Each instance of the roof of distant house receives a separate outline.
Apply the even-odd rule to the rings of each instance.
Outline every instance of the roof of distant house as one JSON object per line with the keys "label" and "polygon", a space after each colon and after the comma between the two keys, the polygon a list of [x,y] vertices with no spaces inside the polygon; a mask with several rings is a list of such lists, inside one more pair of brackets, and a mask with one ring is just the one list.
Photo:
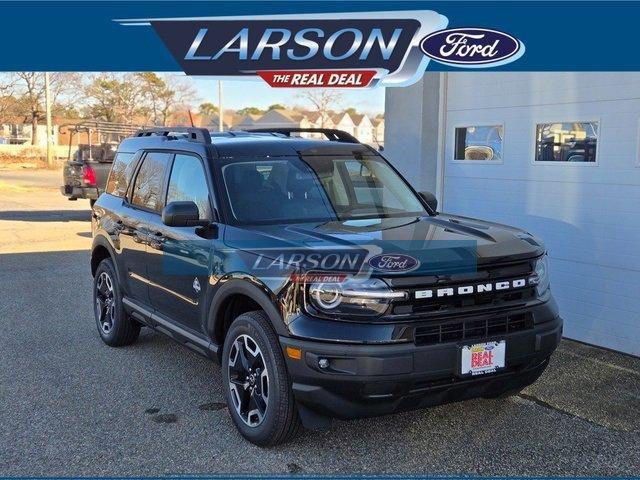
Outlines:
{"label": "roof of distant house", "polygon": [[305,117],[304,113],[295,110],[289,109],[276,109],[274,110],[289,119],[295,122],[299,122],[300,121]]}

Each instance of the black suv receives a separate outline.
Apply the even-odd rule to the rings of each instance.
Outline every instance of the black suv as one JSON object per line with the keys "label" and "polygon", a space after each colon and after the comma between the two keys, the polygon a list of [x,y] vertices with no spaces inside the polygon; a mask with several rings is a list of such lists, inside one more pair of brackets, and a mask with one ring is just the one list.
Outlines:
{"label": "black suv", "polygon": [[[107,345],[120,346],[134,342],[142,326],[150,327],[221,364],[227,405],[235,425],[246,438],[259,445],[274,445],[293,437],[303,426],[313,429],[327,428],[332,417],[347,418],[378,415],[476,397],[498,397],[515,393],[540,377],[562,336],[562,320],[550,292],[545,248],[539,239],[521,230],[498,224],[436,212],[435,196],[417,192],[378,152],[342,131],[322,129],[292,129],[215,134],[196,128],[144,129],[120,144],[106,188],[93,208],[91,269],[94,277],[94,306],[99,334]],[[327,140],[302,135],[324,135]]]}

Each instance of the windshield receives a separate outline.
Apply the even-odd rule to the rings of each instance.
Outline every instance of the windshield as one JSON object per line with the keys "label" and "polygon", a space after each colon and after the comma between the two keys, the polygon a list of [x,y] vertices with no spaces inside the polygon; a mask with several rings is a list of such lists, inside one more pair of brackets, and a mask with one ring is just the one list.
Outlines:
{"label": "windshield", "polygon": [[251,224],[258,223],[298,223],[316,221],[325,221],[426,215],[427,213],[419,200],[405,183],[381,157],[371,156],[356,157],[306,156],[302,158],[272,159],[230,163],[221,168],[232,214],[238,222]]}

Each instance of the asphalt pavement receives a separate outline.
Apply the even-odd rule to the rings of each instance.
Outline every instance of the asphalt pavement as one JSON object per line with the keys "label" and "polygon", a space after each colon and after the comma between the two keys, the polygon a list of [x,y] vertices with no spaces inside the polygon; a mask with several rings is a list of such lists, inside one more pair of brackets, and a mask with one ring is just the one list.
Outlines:
{"label": "asphalt pavement", "polygon": [[517,397],[504,400],[475,400],[390,416],[346,422],[335,422],[328,432],[306,434],[284,446],[264,450],[247,443],[235,430],[225,406],[218,367],[159,334],[144,329],[136,345],[115,349],[102,344],[98,336],[91,309],[91,278],[89,268],[88,201],[67,202],[55,188],[56,175],[40,184],[40,175],[26,172],[0,173],[0,434],[0,476],[140,476],[192,474],[331,474],[364,473],[391,474],[548,475],[583,476],[638,475],[640,462],[640,359],[565,340],[541,379]]}

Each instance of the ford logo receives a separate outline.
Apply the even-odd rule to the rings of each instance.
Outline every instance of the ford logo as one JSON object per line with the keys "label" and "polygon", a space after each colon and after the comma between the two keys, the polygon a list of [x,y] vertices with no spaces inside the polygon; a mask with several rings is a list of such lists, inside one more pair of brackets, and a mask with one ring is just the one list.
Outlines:
{"label": "ford logo", "polygon": [[419,265],[419,261],[411,256],[400,254],[379,254],[381,255],[376,255],[370,258],[368,262],[372,269],[382,272],[407,272],[416,269]]}
{"label": "ford logo", "polygon": [[453,28],[434,32],[426,36],[421,40],[420,47],[423,53],[429,57],[441,63],[466,68],[479,68],[503,65],[514,61],[522,56],[525,50],[524,44],[514,37],[506,33],[495,30],[480,28]]}

